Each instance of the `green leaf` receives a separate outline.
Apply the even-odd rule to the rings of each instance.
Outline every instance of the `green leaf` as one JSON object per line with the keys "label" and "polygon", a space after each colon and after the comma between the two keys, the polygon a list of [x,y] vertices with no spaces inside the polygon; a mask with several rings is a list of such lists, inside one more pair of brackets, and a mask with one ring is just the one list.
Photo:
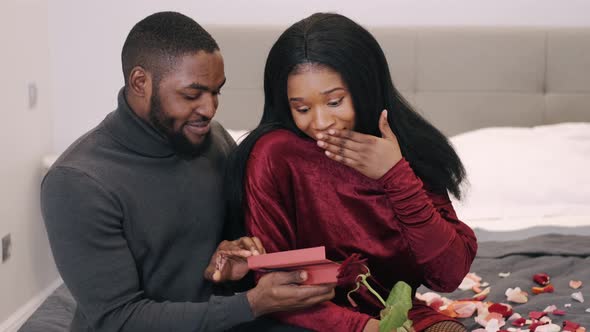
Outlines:
{"label": "green leaf", "polygon": [[411,297],[412,291],[411,287],[407,283],[400,281],[395,284],[388,297],[386,303],[386,308],[382,311],[382,315],[379,327],[380,332],[387,332],[396,331],[403,326],[408,327],[408,321],[410,327],[412,322],[408,320],[408,313],[412,306],[412,301]]}

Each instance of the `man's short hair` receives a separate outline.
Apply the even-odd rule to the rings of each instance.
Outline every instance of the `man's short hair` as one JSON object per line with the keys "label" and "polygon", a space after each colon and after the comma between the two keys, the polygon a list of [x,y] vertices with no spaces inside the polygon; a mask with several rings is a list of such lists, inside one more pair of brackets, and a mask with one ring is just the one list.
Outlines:
{"label": "man's short hair", "polygon": [[211,53],[220,49],[210,34],[191,18],[176,12],[159,12],[146,17],[134,26],[127,37],[122,50],[122,66],[126,87],[133,67],[140,66],[151,73],[156,84],[174,66],[180,57],[200,51]]}

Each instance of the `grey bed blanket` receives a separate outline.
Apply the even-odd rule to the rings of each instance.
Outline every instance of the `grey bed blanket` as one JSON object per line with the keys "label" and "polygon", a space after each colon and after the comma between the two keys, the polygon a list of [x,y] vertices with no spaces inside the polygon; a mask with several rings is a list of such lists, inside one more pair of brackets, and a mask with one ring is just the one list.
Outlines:
{"label": "grey bed blanket", "polygon": [[[541,311],[549,305],[555,305],[568,313],[562,317],[550,316],[555,324],[561,324],[563,320],[575,321],[590,329],[590,313],[585,312],[586,308],[590,308],[590,236],[563,235],[549,234],[519,240],[484,242],[479,244],[478,254],[470,270],[476,273],[491,285],[491,292],[486,301],[506,303],[505,292],[507,288],[519,287],[528,293],[535,284],[532,279],[532,275],[543,272],[548,273],[555,288],[555,293],[533,295],[529,295],[529,302],[525,304],[513,304],[514,310],[524,316],[533,311]],[[51,296],[46,301],[22,327],[18,332],[62,332],[67,331],[75,306],[74,300],[63,285]],[[572,299],[571,294],[575,291],[567,286],[571,279],[584,281],[584,285],[580,290],[586,299],[585,303],[580,303]],[[473,291],[457,291],[450,294],[440,294],[453,299],[467,298],[473,295]],[[470,331],[479,327],[472,318],[462,320]],[[508,278],[501,278],[497,275],[501,272],[512,272]],[[486,239],[499,239],[498,234],[485,234]],[[563,308],[566,303],[572,303],[571,308]],[[418,292],[427,292],[426,288],[422,287]]]}
{"label": "grey bed blanket", "polygon": [[[513,306],[514,311],[528,318],[528,314],[533,311],[543,311],[548,305],[554,305],[566,311],[566,316],[559,316],[549,315],[555,324],[561,325],[564,320],[570,320],[590,329],[590,312],[584,312],[590,305],[590,236],[563,235],[550,234],[517,241],[489,242],[480,243],[477,256],[472,266],[471,270],[490,283],[491,291],[486,301],[508,303],[504,292],[509,288],[519,287],[529,293],[529,301],[524,304],[509,303]],[[551,282],[555,289],[554,293],[532,294],[531,287],[537,286],[531,277],[538,273],[547,273],[551,278]],[[474,295],[474,291],[462,291],[458,290],[450,294],[440,294],[452,299],[470,298]],[[473,318],[461,320],[470,331],[480,327]],[[582,280],[584,285],[581,289],[575,290],[569,287],[569,280]],[[581,303],[571,298],[571,294],[580,290],[585,298],[585,302]],[[499,277],[499,272],[510,272],[509,277],[503,278]],[[418,292],[425,292],[429,290],[423,287]],[[568,308],[563,306],[568,303],[572,306]],[[503,328],[512,327],[508,325]]]}

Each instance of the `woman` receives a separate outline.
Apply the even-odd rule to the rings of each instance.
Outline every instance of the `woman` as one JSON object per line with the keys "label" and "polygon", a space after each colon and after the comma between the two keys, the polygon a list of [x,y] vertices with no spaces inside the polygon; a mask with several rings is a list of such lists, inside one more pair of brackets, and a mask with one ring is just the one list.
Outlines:
{"label": "woman", "polygon": [[[393,86],[385,56],[377,42],[369,32],[346,17],[335,14],[315,14],[289,27],[272,47],[266,63],[264,80],[265,102],[263,117],[259,125],[241,144],[233,157],[231,198],[232,212],[244,210],[243,218],[250,235],[260,237],[268,253],[324,245],[329,259],[341,261],[357,252],[366,258],[378,290],[385,298],[396,281],[405,280],[414,290],[422,284],[436,291],[453,291],[468,271],[476,252],[476,239],[471,229],[457,219],[446,191],[459,198],[464,169],[456,153],[442,134],[414,111]],[[334,300],[306,310],[279,314],[274,317],[284,322],[319,331],[378,331],[380,304],[366,291],[353,294],[357,309],[352,308],[345,297],[349,289],[339,289]],[[416,331],[465,331],[462,325],[416,301],[409,315]]]}

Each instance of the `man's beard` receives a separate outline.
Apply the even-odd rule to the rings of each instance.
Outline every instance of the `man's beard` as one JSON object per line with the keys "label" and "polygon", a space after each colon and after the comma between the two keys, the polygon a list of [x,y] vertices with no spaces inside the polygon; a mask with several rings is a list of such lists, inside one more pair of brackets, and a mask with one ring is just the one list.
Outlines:
{"label": "man's beard", "polygon": [[201,143],[195,144],[189,141],[182,131],[182,128],[176,132],[173,126],[174,120],[164,114],[158,92],[154,93],[150,100],[150,107],[149,118],[152,125],[162,134],[166,137],[175,153],[181,157],[187,159],[191,159],[202,153],[210,144],[210,136],[208,132]]}

